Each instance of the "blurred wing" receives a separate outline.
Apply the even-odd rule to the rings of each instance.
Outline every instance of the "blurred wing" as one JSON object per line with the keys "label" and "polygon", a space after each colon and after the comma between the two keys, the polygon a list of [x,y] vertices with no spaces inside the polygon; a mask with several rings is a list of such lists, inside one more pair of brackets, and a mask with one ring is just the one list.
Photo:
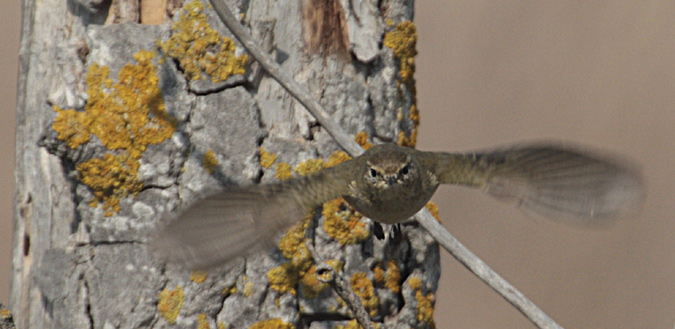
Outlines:
{"label": "blurred wing", "polygon": [[620,217],[638,209],[644,198],[644,188],[641,175],[624,161],[608,156],[577,148],[554,145],[530,145],[474,155],[475,160],[485,175],[484,188],[489,194],[501,199],[515,201],[522,209],[553,219],[562,219],[569,223],[590,226],[606,224],[598,219]]}
{"label": "blurred wing", "polygon": [[329,169],[325,169],[311,176],[286,181],[281,183],[251,186],[246,188],[234,189],[212,195],[196,203],[180,214],[179,218],[171,222],[158,233],[151,245],[166,261],[181,264],[190,269],[209,269],[229,262],[237,258],[265,249],[271,249],[275,243],[275,237],[303,218],[308,212],[326,201],[340,196],[347,192],[354,171],[346,162]]}
{"label": "blurred wing", "polygon": [[175,220],[162,229],[152,242],[152,247],[166,261],[183,265],[190,270],[199,269],[206,270],[229,262],[238,258],[273,246],[275,237],[305,216],[306,208],[297,201],[289,191],[273,191],[276,184],[269,186],[255,186],[244,189],[232,190],[212,195],[196,203],[186,210]]}

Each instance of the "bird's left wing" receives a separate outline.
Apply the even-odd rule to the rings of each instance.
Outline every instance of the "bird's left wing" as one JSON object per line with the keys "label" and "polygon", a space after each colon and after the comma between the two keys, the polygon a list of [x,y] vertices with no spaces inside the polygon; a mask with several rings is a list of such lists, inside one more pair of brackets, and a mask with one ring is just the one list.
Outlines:
{"label": "bird's left wing", "polygon": [[212,195],[192,205],[180,214],[178,218],[159,230],[151,243],[151,247],[166,261],[179,264],[189,269],[210,269],[241,257],[274,245],[275,237],[297,222],[312,209],[326,201],[343,195],[349,187],[341,169],[336,166],[322,171],[312,176],[293,179],[279,183],[229,189]]}

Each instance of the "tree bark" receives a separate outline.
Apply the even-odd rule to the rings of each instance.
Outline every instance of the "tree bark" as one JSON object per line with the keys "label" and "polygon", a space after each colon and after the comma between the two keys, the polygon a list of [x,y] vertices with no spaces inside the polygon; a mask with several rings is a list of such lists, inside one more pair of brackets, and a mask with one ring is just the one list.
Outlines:
{"label": "tree bark", "polygon": [[[246,57],[243,50],[204,1],[160,1],[161,6],[150,6],[143,1],[49,0],[39,2],[24,0],[17,125],[16,201],[12,282],[10,306],[18,328],[162,328],[185,327],[237,328],[262,327],[328,328],[349,324],[352,314],[336,293],[316,280],[313,263],[303,252],[303,236],[312,237],[316,250],[351,284],[373,320],[392,328],[433,327],[433,298],[440,273],[438,247],[431,237],[413,223],[403,225],[401,241],[379,241],[372,236],[371,221],[354,213],[337,200],[316,211],[304,225],[284,235],[278,247],[212,273],[192,272],[156,261],[146,245],[151,232],[210,189],[269,182],[292,175],[306,174],[343,158],[335,142],[296,101]],[[412,1],[297,1],[239,0],[226,2],[248,30],[283,68],[309,89],[340,125],[365,142],[393,142],[413,147],[419,118],[415,102],[413,5]],[[160,25],[137,24],[145,17],[166,17]]]}

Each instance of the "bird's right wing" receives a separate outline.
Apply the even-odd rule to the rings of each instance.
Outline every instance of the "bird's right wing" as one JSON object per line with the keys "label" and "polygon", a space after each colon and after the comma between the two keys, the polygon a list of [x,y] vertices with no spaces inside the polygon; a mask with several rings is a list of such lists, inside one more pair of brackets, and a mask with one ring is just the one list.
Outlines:
{"label": "bird's right wing", "polygon": [[579,147],[571,147],[551,143],[541,144],[519,145],[487,152],[464,154],[449,154],[445,153],[438,155],[440,165],[438,170],[440,183],[460,184],[478,187],[495,197],[504,200],[514,202],[522,209],[552,219],[559,219],[565,222],[585,226],[601,226],[605,224],[604,218],[617,218],[634,211],[639,207],[644,197],[644,187],[640,173],[626,161]]}
{"label": "bird's right wing", "polygon": [[309,177],[298,178],[275,184],[257,185],[241,188],[235,188],[214,194],[192,205],[180,214],[178,218],[159,230],[151,243],[152,249],[168,262],[180,264],[189,269],[210,269],[251,253],[272,247],[276,237],[305,216],[307,212],[326,201],[341,196],[347,188],[346,183],[336,178],[337,171],[331,168]]}

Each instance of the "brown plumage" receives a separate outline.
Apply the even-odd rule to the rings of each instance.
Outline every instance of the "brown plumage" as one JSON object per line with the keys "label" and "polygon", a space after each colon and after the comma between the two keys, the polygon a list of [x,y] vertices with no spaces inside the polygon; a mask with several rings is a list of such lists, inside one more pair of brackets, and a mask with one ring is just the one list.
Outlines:
{"label": "brown plumage", "polygon": [[307,177],[292,179],[279,183],[231,189],[211,196],[191,206],[159,232],[152,245],[168,261],[182,264],[191,269],[207,269],[227,262],[260,249],[272,247],[275,236],[295,223],[309,211],[334,198],[343,197],[354,208],[365,216],[385,224],[399,223],[414,215],[427,203],[440,184],[453,184],[479,188],[500,199],[514,202],[524,210],[539,215],[580,225],[596,226],[606,223],[608,218],[616,218],[637,208],[643,198],[643,185],[639,172],[620,160],[576,147],[565,147],[554,144],[539,144],[521,145],[485,152],[460,154],[456,153],[424,152],[391,144],[382,144],[374,147],[358,157]]}

